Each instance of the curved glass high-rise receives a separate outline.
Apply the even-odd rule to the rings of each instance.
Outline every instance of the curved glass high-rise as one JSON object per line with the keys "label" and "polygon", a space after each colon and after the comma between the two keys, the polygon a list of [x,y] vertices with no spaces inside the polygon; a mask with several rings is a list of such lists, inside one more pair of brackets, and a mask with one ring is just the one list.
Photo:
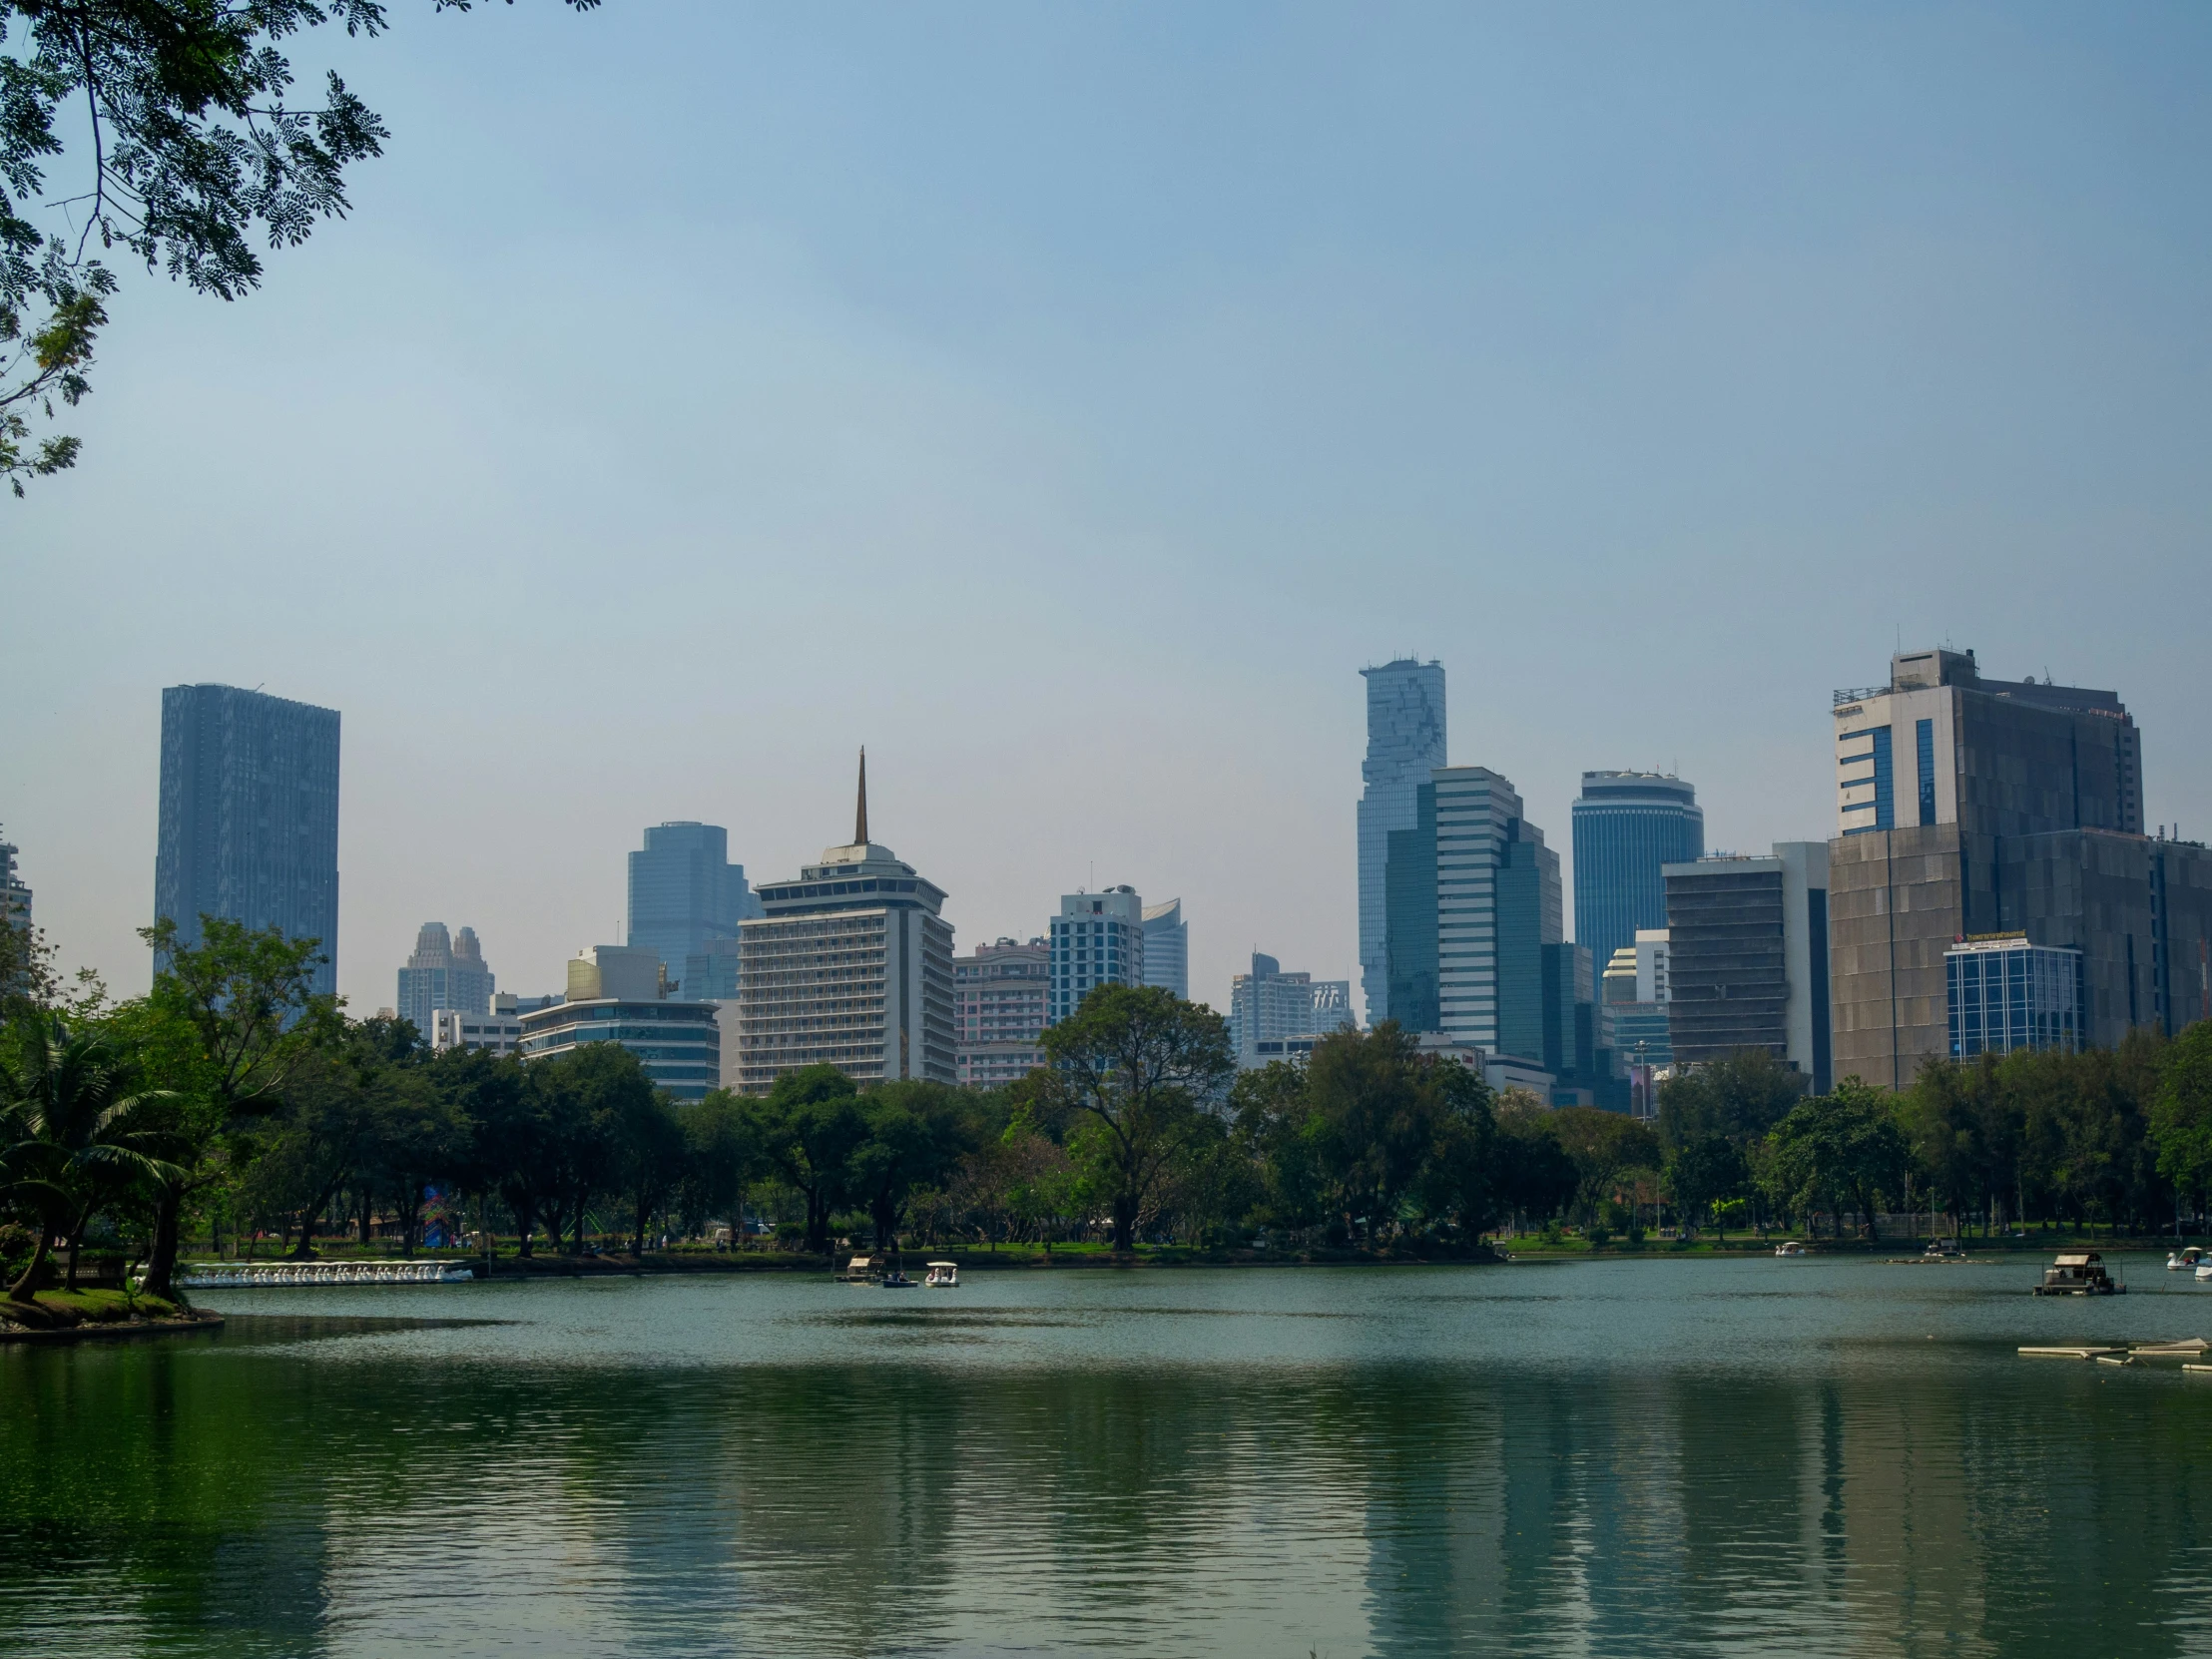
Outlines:
{"label": "curved glass high-rise", "polygon": [[1445,766],[1445,680],[1440,663],[1400,659],[1360,671],[1367,682],[1368,746],[1363,768],[1364,792],[1358,807],[1359,940],[1363,1001],[1370,1026],[1390,1017],[1388,989],[1386,872],[1390,833],[1416,827],[1416,794],[1434,769]]}
{"label": "curved glass high-rise", "polygon": [[1582,774],[1582,791],[1572,810],[1573,898],[1576,942],[1588,947],[1594,964],[1610,963],[1614,950],[1634,943],[1638,929],[1659,929],[1668,925],[1663,864],[1695,861],[1705,854],[1703,816],[1692,785],[1675,777],[1653,773],[1595,771]]}

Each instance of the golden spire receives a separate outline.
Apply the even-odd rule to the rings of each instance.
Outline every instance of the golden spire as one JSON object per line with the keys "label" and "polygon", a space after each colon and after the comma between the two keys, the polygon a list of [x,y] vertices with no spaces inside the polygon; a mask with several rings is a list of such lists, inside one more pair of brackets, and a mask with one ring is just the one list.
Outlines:
{"label": "golden spire", "polygon": [[864,845],[868,840],[867,813],[864,745],[860,747],[859,756],[858,787],[854,843]]}

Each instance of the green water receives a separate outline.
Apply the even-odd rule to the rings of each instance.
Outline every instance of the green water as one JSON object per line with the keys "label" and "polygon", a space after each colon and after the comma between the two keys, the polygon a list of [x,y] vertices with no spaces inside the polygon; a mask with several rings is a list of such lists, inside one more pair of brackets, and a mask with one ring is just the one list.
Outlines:
{"label": "green water", "polygon": [[1425,1269],[975,1273],[958,1292],[885,1292],[785,1277],[209,1294],[233,1322],[220,1337],[0,1355],[0,1652],[528,1655],[825,1654],[2212,1654],[2212,1377],[2016,1358],[2019,1343],[2212,1335],[2212,1289],[2129,1259],[2130,1296],[2091,1303],[2028,1298],[2037,1263],[1929,1268],[1764,1259]]}

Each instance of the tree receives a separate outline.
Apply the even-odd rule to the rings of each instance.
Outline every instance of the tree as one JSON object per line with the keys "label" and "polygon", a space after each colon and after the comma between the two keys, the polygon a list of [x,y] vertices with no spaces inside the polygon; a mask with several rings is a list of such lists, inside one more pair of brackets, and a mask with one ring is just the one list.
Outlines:
{"label": "tree", "polygon": [[1433,1066],[1420,1056],[1415,1039],[1387,1019],[1368,1034],[1346,1028],[1318,1040],[1306,1072],[1306,1090],[1312,1118],[1309,1132],[1324,1166],[1333,1174],[1340,1211],[1349,1229],[1364,1230],[1369,1238],[1396,1222],[1399,1205],[1431,1156],[1444,1115],[1444,1101],[1433,1080]]}
{"label": "tree", "polygon": [[1842,1081],[1833,1094],[1801,1102],[1771,1132],[1775,1150],[1772,1175],[1790,1207],[1810,1216],[1825,1199],[1836,1218],[1836,1233],[1841,1237],[1841,1216],[1848,1200],[1871,1233],[1878,1191],[1898,1191],[1911,1151],[1891,1111],[1889,1095],[1854,1076]]}
{"label": "tree", "polygon": [[1692,1222],[1742,1191],[1749,1181],[1750,1171],[1743,1152],[1733,1141],[1719,1135],[1708,1135],[1676,1150],[1667,1161],[1666,1172],[1677,1203],[1683,1207],[1686,1221]]}
{"label": "tree", "polygon": [[[278,43],[332,21],[354,36],[380,34],[386,17],[379,0],[0,0],[0,42],[19,18],[19,45],[0,57],[0,472],[21,496],[23,477],[49,475],[75,464],[79,440],[58,434],[32,445],[31,417],[53,418],[53,399],[74,406],[90,388],[87,373],[118,279],[100,257],[118,249],[202,292],[233,300],[259,285],[263,269],[251,239],[263,232],[272,248],[301,244],[320,221],[346,214],[346,168],[379,153],[387,130],[332,71],[318,105],[291,105],[292,70]],[[45,230],[25,216],[47,195],[45,168],[74,149],[85,165],[49,206],[74,210]],[[433,0],[437,9],[468,10],[472,0]],[[578,11],[599,0],[567,0]]]}
{"label": "tree", "polygon": [[171,918],[141,931],[160,962],[149,998],[117,1016],[150,1065],[173,1086],[160,1114],[173,1164],[161,1183],[146,1282],[149,1295],[171,1296],[186,1201],[223,1175],[211,1158],[229,1133],[278,1108],[285,1082],[308,1055],[334,1042],[339,1028],[334,1001],[311,990],[320,940],[284,938],[277,928],[256,930],[228,918],[202,915],[202,941],[184,945]]}
{"label": "tree", "polygon": [[1806,1079],[1763,1048],[1748,1048],[1679,1073],[1660,1085],[1658,1127],[1661,1142],[1668,1152],[1717,1136],[1741,1146],[1765,1136],[1804,1096]]}
{"label": "tree", "polygon": [[1093,990],[1070,1017],[1047,1029],[1042,1037],[1052,1109],[1073,1124],[1066,1144],[1097,1182],[1109,1206],[1114,1250],[1133,1250],[1140,1214],[1171,1162],[1204,1138],[1202,1120],[1235,1071],[1223,1018],[1157,987],[1108,984]]}
{"label": "tree", "polygon": [[876,1249],[888,1249],[897,1233],[908,1197],[917,1189],[941,1182],[976,1141],[958,1090],[942,1084],[919,1080],[896,1080],[870,1090],[857,1101],[865,1135],[846,1160],[847,1191],[869,1211]]}
{"label": "tree", "polygon": [[1552,1110],[1527,1090],[1509,1089],[1499,1097],[1495,1110],[1494,1168],[1493,1183],[1498,1201],[1515,1216],[1548,1220],[1574,1199],[1583,1176],[1559,1139]]}
{"label": "tree", "polygon": [[1656,1170],[1661,1164],[1660,1140],[1647,1124],[1622,1114],[1591,1107],[1566,1107],[1550,1113],[1548,1123],[1554,1138],[1573,1163],[1578,1176],[1574,1197],[1584,1216],[1593,1216],[1631,1170]]}
{"label": "tree", "polygon": [[55,1234],[65,1233],[74,1241],[92,1207],[127,1181],[164,1181],[175,1172],[159,1155],[166,1141],[152,1121],[152,1109],[168,1100],[164,1092],[133,1092],[129,1068],[109,1035],[71,1030],[59,1015],[43,1012],[12,1021],[0,1046],[0,1190],[31,1211],[39,1226],[31,1261],[7,1292],[14,1303],[31,1304]]}
{"label": "tree", "polygon": [[850,1157],[864,1139],[868,1129],[856,1103],[856,1084],[832,1065],[816,1064],[779,1075],[766,1098],[753,1106],[753,1134],[765,1164],[802,1196],[805,1207],[805,1248],[819,1253],[829,1250],[829,1218],[846,1199]]}
{"label": "tree", "polygon": [[679,1113],[685,1142],[677,1198],[686,1226],[695,1233],[715,1219],[729,1219],[735,1239],[743,1239],[746,1186],[761,1167],[761,1153],[754,1134],[754,1123],[740,1098],[726,1089],[717,1089]]}
{"label": "tree", "polygon": [[2167,1051],[2151,1112],[2151,1131],[2156,1150],[2156,1169],[2180,1191],[2202,1196],[2212,1185],[2212,1021],[2198,1021],[2184,1030]]}

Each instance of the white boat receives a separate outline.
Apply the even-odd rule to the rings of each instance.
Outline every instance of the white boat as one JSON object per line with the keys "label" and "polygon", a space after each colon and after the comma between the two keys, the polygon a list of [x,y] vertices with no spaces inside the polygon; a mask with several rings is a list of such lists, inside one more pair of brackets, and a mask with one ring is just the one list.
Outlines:
{"label": "white boat", "polygon": [[1810,1252],[1801,1242],[1789,1241],[1778,1246],[1774,1253],[1777,1258],[1791,1258],[1808,1256]]}
{"label": "white boat", "polygon": [[177,1274],[177,1284],[188,1289],[265,1288],[461,1283],[473,1281],[475,1272],[467,1265],[437,1261],[334,1261],[326,1262],[235,1262],[188,1265]]}
{"label": "white boat", "polygon": [[2202,1282],[2212,1281],[2212,1261],[2198,1263],[2194,1271],[2195,1281]]}
{"label": "white boat", "polygon": [[923,1283],[926,1288],[957,1288],[959,1281],[957,1264],[949,1261],[933,1261],[926,1264],[927,1269]]}
{"label": "white boat", "polygon": [[2205,1256],[2201,1247],[2189,1246],[2179,1251],[2169,1254],[2166,1263],[2166,1271],[2177,1271],[2197,1269]]}

